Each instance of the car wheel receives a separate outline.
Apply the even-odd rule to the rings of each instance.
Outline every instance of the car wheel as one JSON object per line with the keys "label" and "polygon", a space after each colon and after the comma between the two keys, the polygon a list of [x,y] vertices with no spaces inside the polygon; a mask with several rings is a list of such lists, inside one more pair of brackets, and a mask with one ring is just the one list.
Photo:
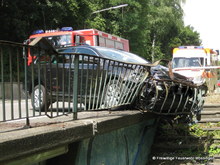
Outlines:
{"label": "car wheel", "polygon": [[119,103],[122,97],[122,89],[119,84],[121,83],[119,82],[120,83],[116,83],[118,82],[117,80],[113,81],[115,80],[110,80],[107,85],[105,91],[106,89],[105,94],[104,106],[109,108],[119,105]]}
{"label": "car wheel", "polygon": [[38,85],[36,86],[35,86],[34,90],[31,95],[31,100],[32,106],[35,110],[44,111],[45,111],[45,107],[46,109],[46,111],[49,107],[49,103],[47,103],[46,96],[46,91],[44,86],[42,85]]}

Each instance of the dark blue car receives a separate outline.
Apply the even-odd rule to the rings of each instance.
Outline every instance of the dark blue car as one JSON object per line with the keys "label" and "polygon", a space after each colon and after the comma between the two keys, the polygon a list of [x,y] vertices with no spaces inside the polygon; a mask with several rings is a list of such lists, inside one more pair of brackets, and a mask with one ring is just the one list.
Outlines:
{"label": "dark blue car", "polygon": [[[78,103],[83,106],[84,110],[97,109],[109,109],[123,105],[128,105],[134,100],[149,72],[148,61],[135,54],[115,49],[91,46],[78,46],[74,47],[59,49],[57,54],[49,55],[42,55],[36,58],[34,64],[35,66],[29,68],[34,68],[35,72],[35,76],[29,88],[31,92],[32,104],[34,108],[38,110],[46,110],[53,102],[72,102],[74,96],[76,91],[74,91],[74,81],[77,81],[78,97]],[[74,73],[78,73],[74,80]],[[36,73],[40,70],[40,75]]]}

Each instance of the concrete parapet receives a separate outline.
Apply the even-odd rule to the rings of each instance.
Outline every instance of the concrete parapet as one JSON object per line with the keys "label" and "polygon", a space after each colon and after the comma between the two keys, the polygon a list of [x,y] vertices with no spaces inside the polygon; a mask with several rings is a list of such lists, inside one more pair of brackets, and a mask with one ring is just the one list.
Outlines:
{"label": "concrete parapet", "polygon": [[[18,130],[14,131],[2,132],[0,138],[0,164],[4,164],[6,162],[10,162],[17,159],[36,153],[45,151],[55,147],[64,146],[72,143],[78,141],[88,138],[94,137],[98,135],[106,133],[122,128],[126,127],[143,122],[144,121],[155,119],[154,115],[150,113],[142,113],[138,111],[114,111],[107,115],[102,115],[102,112],[99,112],[99,115],[93,118],[88,117],[79,119],[74,121],[70,120],[70,115],[66,120],[55,124],[51,124],[43,126],[25,129]],[[44,122],[48,124],[48,119]]]}

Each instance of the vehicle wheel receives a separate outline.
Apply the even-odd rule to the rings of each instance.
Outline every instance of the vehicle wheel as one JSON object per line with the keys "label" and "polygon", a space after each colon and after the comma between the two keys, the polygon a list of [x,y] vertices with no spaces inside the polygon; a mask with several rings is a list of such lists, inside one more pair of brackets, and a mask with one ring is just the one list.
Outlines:
{"label": "vehicle wheel", "polygon": [[46,111],[49,107],[49,103],[46,104],[47,100],[46,99],[46,91],[44,86],[42,85],[39,85],[35,86],[34,90],[31,94],[31,100],[32,106],[35,110],[44,111],[45,111],[45,107],[46,109]]}
{"label": "vehicle wheel", "polygon": [[120,99],[121,101],[122,93],[122,89],[119,85],[120,83],[121,82],[117,83],[118,82],[117,80],[113,81],[115,80],[110,80],[107,85],[105,91],[106,89],[105,93],[105,97],[104,104],[105,107],[109,107],[109,108],[119,105]]}

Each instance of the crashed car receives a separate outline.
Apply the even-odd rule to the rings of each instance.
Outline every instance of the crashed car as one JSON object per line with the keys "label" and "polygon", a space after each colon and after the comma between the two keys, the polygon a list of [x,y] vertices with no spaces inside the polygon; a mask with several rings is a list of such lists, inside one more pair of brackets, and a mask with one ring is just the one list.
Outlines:
{"label": "crashed car", "polygon": [[204,101],[204,97],[207,92],[207,86],[204,84],[196,84],[194,83],[186,77],[181,75],[177,73],[173,73],[172,70],[167,67],[160,65],[155,66],[151,68],[150,76],[146,81],[139,96],[136,101],[136,106],[138,109],[145,110],[161,115],[167,115],[175,117],[179,115],[189,116],[190,121],[194,115],[198,121],[200,119],[200,114],[203,108]]}

